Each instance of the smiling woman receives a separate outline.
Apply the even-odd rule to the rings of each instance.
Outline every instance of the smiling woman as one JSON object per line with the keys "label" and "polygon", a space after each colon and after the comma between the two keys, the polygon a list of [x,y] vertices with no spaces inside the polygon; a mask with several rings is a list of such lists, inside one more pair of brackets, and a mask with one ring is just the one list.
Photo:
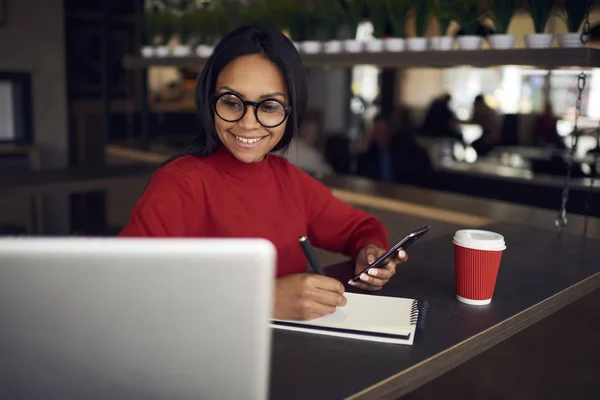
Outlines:
{"label": "smiling woman", "polygon": [[[144,193],[138,201],[121,236],[263,238],[271,241],[278,250],[274,316],[279,319],[310,319],[334,312],[336,307],[345,305],[344,287],[340,282],[326,276],[307,273],[307,262],[297,238],[305,236],[316,246],[332,252],[342,253],[355,260],[355,272],[362,270],[389,247],[386,229],[376,218],[337,199],[328,188],[273,152],[286,149],[298,129],[306,107],[306,81],[301,59],[292,42],[280,32],[254,27],[242,27],[231,32],[219,43],[203,69],[196,88],[197,108],[200,124],[199,133],[183,153],[168,162],[154,174]],[[394,275],[397,264],[406,261],[406,254],[398,254],[384,268],[372,269],[353,285],[366,290],[378,290]]]}
{"label": "smiling woman", "polygon": [[[216,87],[217,91],[213,101],[216,116],[215,121],[215,127],[220,140],[237,159],[246,162],[262,161],[265,155],[271,151],[283,138],[286,128],[286,120],[293,108],[287,105],[289,99],[284,78],[277,65],[260,54],[252,54],[238,57],[226,66],[218,75]],[[253,112],[247,112],[249,107],[253,107]],[[289,136],[295,133],[293,129]]]}

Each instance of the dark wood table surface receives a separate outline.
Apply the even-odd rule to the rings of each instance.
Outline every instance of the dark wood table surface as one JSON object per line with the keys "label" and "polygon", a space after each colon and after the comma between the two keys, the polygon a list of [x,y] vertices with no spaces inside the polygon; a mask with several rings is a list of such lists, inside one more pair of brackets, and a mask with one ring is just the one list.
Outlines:
{"label": "dark wood table surface", "polygon": [[[433,230],[410,251],[410,262],[399,269],[398,274],[380,294],[424,299],[430,302],[425,334],[412,346],[390,345],[279,331],[274,332],[271,392],[272,398],[342,398],[354,396],[368,398],[396,398],[426,383],[584,295],[600,285],[600,220],[569,213],[569,224],[560,237],[552,227],[556,211],[401,185],[378,183],[358,178],[333,175],[321,178],[328,187],[371,196],[376,199],[386,199],[485,217],[498,222],[489,227],[506,236],[508,247],[502,262],[495,296],[491,305],[486,307],[467,306],[455,300],[454,291],[452,234],[463,226],[430,218],[426,212],[420,215],[409,215],[396,211],[361,206],[379,217],[387,225],[392,240],[398,240],[408,232],[424,223],[431,223]],[[0,195],[47,195],[109,189],[115,182],[147,180],[157,166],[136,165],[104,168],[99,170],[79,169],[12,174],[0,176]],[[345,281],[351,272],[349,264],[341,264],[327,269],[328,273]]]}
{"label": "dark wood table surface", "polygon": [[[504,254],[492,303],[487,306],[471,306],[460,303],[455,298],[454,281],[452,233],[425,238],[411,249],[409,263],[401,266],[393,280],[378,294],[427,300],[430,304],[424,334],[411,346],[386,344],[284,331],[274,331],[270,397],[291,399],[384,398],[398,398],[457,366],[576,300],[600,286],[600,240],[565,234],[559,236],[553,231],[515,224],[498,223],[487,227],[504,235],[508,246]],[[347,262],[327,268],[328,274],[345,282],[350,275],[351,267]],[[431,233],[435,233],[437,225],[433,224]],[[388,219],[386,223],[390,226],[395,221]]]}

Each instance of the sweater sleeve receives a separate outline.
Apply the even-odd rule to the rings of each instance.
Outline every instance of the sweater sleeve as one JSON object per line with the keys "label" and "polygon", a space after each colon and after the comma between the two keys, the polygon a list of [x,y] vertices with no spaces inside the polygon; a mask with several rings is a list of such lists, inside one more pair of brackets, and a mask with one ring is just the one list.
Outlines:
{"label": "sweater sleeve", "polygon": [[308,236],[309,240],[317,247],[333,252],[345,254],[354,260],[359,250],[368,244],[372,244],[384,249],[389,249],[388,233],[386,228],[377,218],[334,197],[333,193],[325,185],[306,174],[302,173],[303,190],[305,194],[306,208],[307,212]]}
{"label": "sweater sleeve", "polygon": [[120,233],[120,237],[190,237],[195,236],[196,229],[194,221],[198,221],[199,208],[197,204],[194,184],[187,174],[175,167],[169,167],[158,170],[152,177],[146,189],[137,202],[132,212],[128,223]]}

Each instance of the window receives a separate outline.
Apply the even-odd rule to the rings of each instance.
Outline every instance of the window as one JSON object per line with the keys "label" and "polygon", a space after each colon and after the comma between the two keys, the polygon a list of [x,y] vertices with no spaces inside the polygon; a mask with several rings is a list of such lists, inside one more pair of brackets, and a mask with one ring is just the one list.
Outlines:
{"label": "window", "polygon": [[33,123],[31,93],[31,78],[29,73],[21,72],[0,72],[0,142],[9,142],[27,144],[33,143]]}

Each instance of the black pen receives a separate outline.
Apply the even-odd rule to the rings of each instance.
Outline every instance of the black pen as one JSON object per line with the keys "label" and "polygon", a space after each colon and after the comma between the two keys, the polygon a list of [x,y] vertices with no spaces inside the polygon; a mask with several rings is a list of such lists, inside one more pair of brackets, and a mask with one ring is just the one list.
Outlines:
{"label": "black pen", "polygon": [[316,256],[314,249],[311,244],[307,237],[303,236],[299,238],[299,242],[309,263],[311,267],[316,273],[321,275],[325,275]]}

